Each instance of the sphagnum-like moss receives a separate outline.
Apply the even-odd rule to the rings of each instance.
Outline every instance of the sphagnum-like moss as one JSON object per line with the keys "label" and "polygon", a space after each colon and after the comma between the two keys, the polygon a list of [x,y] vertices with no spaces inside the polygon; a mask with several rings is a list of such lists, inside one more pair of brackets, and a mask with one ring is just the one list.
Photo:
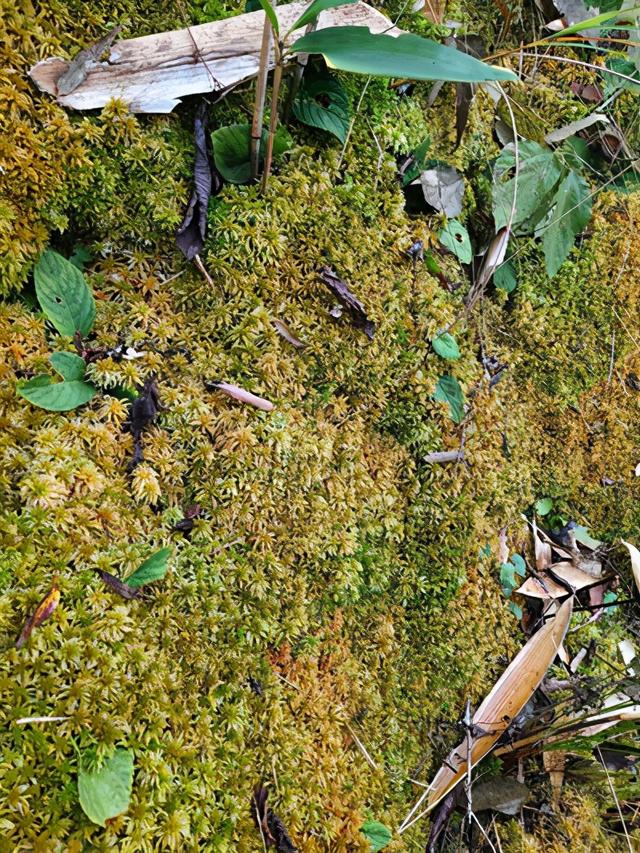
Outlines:
{"label": "sphagnum-like moss", "polygon": [[[638,400],[624,379],[640,367],[632,332],[638,321],[638,256],[626,250],[638,222],[638,202],[601,198],[590,238],[549,284],[538,253],[528,250],[521,258],[520,286],[507,308],[492,297],[457,335],[463,358],[452,369],[474,402],[464,433],[467,465],[428,467],[426,452],[458,446],[462,435],[431,396],[443,367],[428,341],[461,312],[464,289],[451,295],[421,268],[416,277],[402,255],[416,233],[434,246],[427,222],[406,218],[391,159],[371,143],[371,121],[382,151],[407,152],[430,132],[435,156],[449,158],[453,110],[450,94],[425,118],[426,85],[411,99],[400,100],[377,81],[371,85],[340,171],[337,144],[310,130],[294,128],[297,145],[262,199],[254,187],[229,187],[212,203],[205,259],[217,287],[212,289],[178,257],[172,238],[190,189],[192,106],[165,117],[132,117],[117,103],[90,117],[66,112],[33,90],[24,72],[38,57],[76,49],[112,21],[127,18],[131,35],[180,25],[171,4],[95,6],[77,2],[6,8],[4,47],[12,137],[2,144],[9,195],[3,204],[2,285],[5,294],[18,290],[47,241],[68,253],[78,241],[94,251],[87,270],[98,304],[96,331],[100,343],[113,346],[123,337],[145,355],[134,362],[99,361],[88,372],[102,393],[84,409],[62,415],[37,410],[15,395],[16,378],[42,369],[51,350],[69,344],[48,332],[41,317],[19,301],[0,308],[1,385],[0,490],[3,504],[0,627],[5,649],[0,688],[4,733],[0,769],[2,850],[256,851],[260,846],[248,804],[257,780],[271,783],[271,801],[304,852],[368,850],[359,828],[368,815],[396,827],[414,796],[408,778],[435,765],[431,735],[437,726],[447,741],[465,697],[478,700],[516,645],[514,624],[499,594],[495,559],[478,556],[487,542],[495,550],[500,527],[516,530],[520,512],[542,494],[551,494],[608,541],[638,532],[638,487],[632,475],[638,438]],[[104,829],[91,825],[77,803],[77,750],[97,746],[102,754],[121,744],[134,751],[136,766],[132,807]],[[144,436],[144,463],[129,475],[133,439],[123,430],[127,406],[107,394],[118,385],[137,386],[156,373],[165,410]],[[171,542],[175,553],[171,572],[148,601],[121,601],[100,583],[95,567],[123,576],[154,549]],[[327,313],[333,301],[314,271],[328,261],[352,287],[379,326],[373,342]],[[465,169],[497,153],[482,95],[455,163]],[[48,589],[54,572],[61,574],[62,605],[19,652],[11,647],[24,619]],[[203,378],[237,382],[277,403],[268,416],[204,389]],[[508,365],[504,379],[489,393],[477,355],[479,345]],[[240,92],[212,111],[213,123],[233,120],[251,99]],[[171,531],[186,505],[203,507],[188,541]],[[467,199],[467,214],[483,217],[487,184],[479,174]],[[297,352],[275,333],[271,319],[284,319],[308,347]],[[421,850],[426,835],[420,826],[393,842],[389,850]],[[17,717],[66,715],[62,723],[16,726]],[[372,771],[354,744],[349,727],[356,729],[379,768]],[[451,259],[444,262],[453,281],[465,278]],[[610,382],[611,328],[618,330]],[[363,81],[349,80],[349,91],[358,98]],[[567,121],[560,96],[553,109]]]}

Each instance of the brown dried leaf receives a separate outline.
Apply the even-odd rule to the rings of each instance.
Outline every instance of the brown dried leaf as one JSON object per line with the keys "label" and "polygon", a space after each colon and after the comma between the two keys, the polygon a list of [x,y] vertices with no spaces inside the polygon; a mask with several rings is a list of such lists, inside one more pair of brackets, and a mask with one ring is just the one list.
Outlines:
{"label": "brown dried leaf", "polygon": [[640,552],[637,547],[621,539],[623,545],[628,549],[631,561],[631,566],[634,579],[638,591],[640,592]]}
{"label": "brown dried leaf", "polygon": [[[471,763],[473,767],[491,751],[500,737],[520,712],[540,684],[563,642],[570,621],[573,608],[573,599],[569,598],[558,610],[556,617],[548,622],[530,639],[516,656],[475,713],[473,719],[474,732],[471,743]],[[418,801],[400,829],[405,830],[414,820],[413,816],[425,802],[424,812],[431,810],[466,773],[468,748],[466,738],[448,756],[428,788]]]}
{"label": "brown dried leaf", "polygon": [[60,592],[57,581],[57,577],[54,577],[51,588],[38,604],[34,612],[26,621],[21,632],[19,637],[16,642],[16,648],[20,648],[26,643],[34,629],[42,624],[45,620],[49,618],[57,607],[60,600]]}
{"label": "brown dried leaf", "polygon": [[122,597],[128,600],[141,598],[142,596],[141,590],[135,589],[119,579],[118,577],[98,568],[98,573],[105,584]]}
{"label": "brown dried leaf", "polygon": [[[515,591],[520,594],[531,597],[544,599],[564,597],[571,592],[567,587],[558,582],[548,571],[540,572],[539,578],[530,577]],[[548,568],[554,575],[567,583],[576,591],[593,585],[598,579],[576,567],[568,561],[552,564]]]}
{"label": "brown dried leaf", "polygon": [[538,534],[538,529],[534,518],[532,524],[534,543],[534,550],[536,562],[536,567],[538,571],[542,571],[547,568],[553,563],[551,545],[540,538]]}
{"label": "brown dried leaf", "polygon": [[278,319],[273,319],[272,322],[277,332],[288,342],[297,348],[302,348],[306,347],[306,344],[297,338],[286,323]]}
{"label": "brown dried leaf", "polygon": [[363,331],[369,339],[373,339],[375,332],[375,323],[368,318],[364,307],[361,303],[350,290],[347,284],[337,276],[335,272],[328,266],[324,266],[319,270],[319,275],[324,284],[330,289],[348,311],[355,326]]}
{"label": "brown dried leaf", "polygon": [[237,401],[249,404],[259,409],[269,412],[275,410],[275,405],[269,401],[250,392],[238,386],[223,382],[207,382],[205,384],[208,390],[218,390]]}
{"label": "brown dried leaf", "polygon": [[264,846],[268,848],[274,846],[278,853],[297,853],[297,849],[294,845],[282,821],[267,804],[268,793],[264,785],[258,784],[254,790],[251,801],[251,812],[263,840]]}

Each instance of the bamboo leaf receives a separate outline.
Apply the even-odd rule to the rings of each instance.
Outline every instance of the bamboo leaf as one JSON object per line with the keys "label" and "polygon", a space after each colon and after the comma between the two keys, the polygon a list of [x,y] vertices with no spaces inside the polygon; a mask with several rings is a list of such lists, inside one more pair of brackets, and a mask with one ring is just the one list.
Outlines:
{"label": "bamboo leaf", "polygon": [[628,542],[622,540],[622,544],[628,549],[631,561],[632,572],[637,589],[640,593],[640,552],[637,547]]}
{"label": "bamboo leaf", "polygon": [[367,27],[344,26],[326,28],[303,36],[289,48],[295,53],[322,54],[330,67],[353,73],[385,77],[405,77],[418,80],[444,80],[460,82],[477,82],[493,80],[517,80],[516,76],[511,71],[486,64],[460,51],[413,34],[404,34],[396,37],[382,33],[373,35]]}
{"label": "bamboo leaf", "polygon": [[258,0],[259,4],[265,12],[270,22],[274,32],[279,35],[279,22],[274,8],[268,0]]}
{"label": "bamboo leaf", "polygon": [[314,0],[306,10],[296,21],[288,31],[292,32],[314,22],[318,18],[322,11],[339,6],[346,5],[358,2],[358,0]]}

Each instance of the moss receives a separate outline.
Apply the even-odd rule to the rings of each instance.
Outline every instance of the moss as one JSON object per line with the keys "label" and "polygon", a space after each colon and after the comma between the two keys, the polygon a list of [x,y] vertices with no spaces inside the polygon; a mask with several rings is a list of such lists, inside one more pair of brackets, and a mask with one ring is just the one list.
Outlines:
{"label": "moss", "polygon": [[[495,152],[487,101],[475,103],[465,146],[453,154],[451,92],[435,112],[424,113],[425,85],[413,99],[399,99],[381,82],[371,82],[342,165],[338,142],[295,127],[296,146],[262,198],[255,187],[228,187],[211,204],[205,259],[214,289],[178,256],[172,238],[190,190],[192,103],[165,117],[131,117],[117,102],[91,117],[67,113],[28,84],[24,71],[39,55],[70,52],[123,16],[137,35],[181,24],[173,4],[96,8],[78,3],[12,6],[5,19],[14,141],[3,148],[11,193],[0,212],[11,228],[3,246],[2,291],[13,294],[26,282],[35,259],[47,241],[67,252],[82,242],[93,252],[86,271],[97,299],[96,343],[110,347],[123,340],[145,354],[136,362],[98,361],[88,371],[101,392],[87,407],[61,416],[37,410],[15,395],[16,379],[43,369],[50,350],[67,346],[25,302],[7,301],[0,308],[0,493],[5,550],[0,565],[0,634],[6,651],[0,679],[5,736],[0,782],[8,795],[0,809],[5,840],[11,850],[257,850],[248,802],[256,780],[270,780],[273,803],[304,851],[367,850],[359,828],[367,814],[396,827],[416,793],[407,778],[437,764],[431,733],[455,739],[454,721],[466,696],[478,700],[516,645],[514,624],[497,587],[497,536],[505,525],[514,545],[525,541],[519,513],[546,494],[608,541],[635,534],[640,520],[633,457],[638,441],[638,398],[624,380],[640,367],[633,337],[638,318],[638,257],[627,248],[639,220],[638,202],[602,197],[590,236],[550,284],[533,245],[519,256],[519,288],[506,306],[499,297],[486,299],[479,314],[454,328],[463,356],[452,368],[472,407],[464,427],[456,427],[432,394],[445,366],[428,344],[435,333],[462,315],[464,288],[451,295],[421,268],[416,276],[402,254],[416,234],[433,246],[439,221],[406,217],[392,159],[431,134],[434,155],[455,162],[471,179],[465,217],[482,234],[488,186],[479,166]],[[132,808],[103,829],[91,825],[77,804],[77,749],[120,745],[135,751],[136,773]],[[128,407],[109,393],[117,386],[135,386],[156,373],[165,410],[144,437],[145,462],[129,475],[132,438],[123,429]],[[147,601],[120,601],[101,584],[95,568],[125,576],[156,546],[173,545],[172,572]],[[320,263],[330,263],[350,284],[378,323],[374,341],[328,314],[333,299],[315,275]],[[20,653],[11,647],[23,621],[48,588],[54,571],[61,575],[62,605]],[[204,390],[204,378],[234,381],[276,402],[274,414],[259,413]],[[425,454],[459,446],[464,436],[467,465],[429,467]],[[505,378],[490,392],[478,356],[481,349],[508,364]],[[213,109],[214,124],[238,117],[251,99],[241,91]],[[188,541],[171,530],[185,508],[196,502],[204,509]],[[298,353],[277,335],[272,318],[284,319],[308,346]],[[65,715],[63,723],[21,727],[13,721],[27,715]],[[421,850],[424,830],[419,827],[389,849]],[[350,729],[355,730],[379,766],[372,771],[356,747]],[[354,103],[362,92],[363,80],[346,81]],[[463,282],[464,272],[448,259],[452,278]],[[263,696],[251,691],[248,675],[262,683]],[[197,4],[196,16],[212,14],[210,5]],[[611,379],[611,331],[617,331]]]}

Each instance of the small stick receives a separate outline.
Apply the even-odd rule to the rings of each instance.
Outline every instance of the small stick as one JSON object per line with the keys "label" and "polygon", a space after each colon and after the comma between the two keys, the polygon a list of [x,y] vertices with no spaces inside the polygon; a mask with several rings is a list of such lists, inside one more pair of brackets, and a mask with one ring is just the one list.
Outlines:
{"label": "small stick", "polygon": [[[250,161],[251,175],[253,179],[257,178],[259,169],[260,146],[261,142],[269,65],[269,57],[272,40],[272,28],[270,20],[265,12],[265,18],[259,63],[259,70],[256,82],[256,95],[251,132],[250,149]],[[277,4],[277,0],[273,0],[272,4],[274,8]]]}
{"label": "small stick", "polygon": [[207,282],[211,287],[215,287],[215,283],[206,269],[199,255],[200,254],[196,254],[193,259],[196,266],[202,274]]}
{"label": "small stick", "polygon": [[378,768],[375,762],[370,755],[363,744],[358,737],[355,732],[349,724],[345,722],[345,725],[365,759],[369,765],[373,770],[377,770]]}

